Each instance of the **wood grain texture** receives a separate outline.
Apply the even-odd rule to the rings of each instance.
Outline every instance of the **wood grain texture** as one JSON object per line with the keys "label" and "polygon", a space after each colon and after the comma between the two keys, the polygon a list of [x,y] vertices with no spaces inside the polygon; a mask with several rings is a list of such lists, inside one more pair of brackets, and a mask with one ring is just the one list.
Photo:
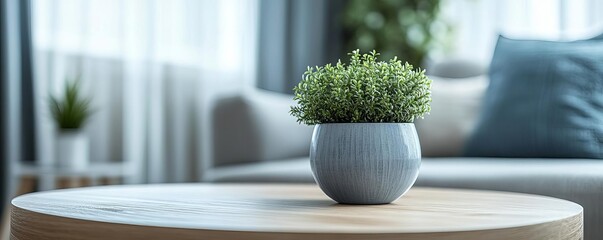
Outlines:
{"label": "wood grain texture", "polygon": [[2,214],[2,220],[0,228],[0,240],[8,240],[10,237],[9,232],[10,234],[10,224],[9,226],[10,221],[10,217],[9,211],[10,213],[10,208],[9,204],[5,204],[7,205],[2,207],[4,207],[4,210]]}
{"label": "wood grain texture", "polygon": [[421,153],[419,140],[413,123],[331,123],[329,124],[319,124],[315,126],[310,153],[311,168],[316,181],[324,192],[334,200],[340,203],[359,204],[380,204],[389,203],[395,200],[405,193],[416,181],[421,163]]}
{"label": "wood grain texture", "polygon": [[11,238],[16,240],[61,239],[131,239],[311,239],[315,240],[330,239],[449,239],[534,239],[567,240],[582,239],[582,206],[568,201],[540,196],[486,191],[430,189],[414,188],[392,204],[365,206],[337,204],[330,200],[314,185],[231,185],[179,184],[170,185],[114,186],[52,191],[25,195],[13,200]]}
{"label": "wood grain texture", "polygon": [[[36,190],[36,186],[37,178],[30,176],[23,176],[18,178],[17,189],[16,196],[22,195],[28,193],[34,192]],[[2,224],[0,232],[0,240],[8,240],[10,237],[10,205],[8,203],[3,212]]]}

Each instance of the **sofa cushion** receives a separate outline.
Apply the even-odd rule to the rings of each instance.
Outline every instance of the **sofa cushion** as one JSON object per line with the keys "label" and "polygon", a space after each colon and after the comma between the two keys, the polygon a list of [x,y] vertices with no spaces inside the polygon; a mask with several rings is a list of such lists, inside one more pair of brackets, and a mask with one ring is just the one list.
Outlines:
{"label": "sofa cushion", "polygon": [[314,183],[314,179],[312,175],[308,157],[304,157],[277,161],[268,161],[255,163],[241,164],[230,166],[219,167],[211,170],[206,173],[205,179],[212,182],[243,182],[278,183]]}
{"label": "sofa cushion", "polygon": [[570,42],[556,42],[529,40],[514,40],[500,37],[498,41],[490,68],[490,85],[485,95],[480,119],[475,130],[467,144],[466,151],[467,156],[515,157],[597,158],[603,158],[603,40],[590,40]]}
{"label": "sofa cushion", "polygon": [[420,119],[415,120],[415,123],[421,144],[421,150],[424,157],[448,157],[461,156],[463,152],[463,147],[471,132],[475,127],[479,115],[482,99],[488,85],[488,80],[486,74],[474,77],[466,78],[445,78],[432,76],[428,77],[433,80],[431,94],[432,98],[431,109],[431,113]]}
{"label": "sofa cushion", "polygon": [[426,70],[428,75],[440,77],[445,78],[468,78],[486,74],[487,67],[472,60],[466,59],[446,59],[446,60],[429,66]]}
{"label": "sofa cushion", "polygon": [[[588,181],[574,184],[585,184],[584,188],[593,182],[590,180],[598,180],[600,194],[603,194],[603,161],[588,159],[565,159],[529,158],[525,159],[499,158],[423,158],[417,185],[477,188],[500,188],[510,191],[514,189],[527,191],[551,189],[550,193],[561,189],[556,188],[574,180],[584,179]],[[308,157],[277,161],[242,164],[215,168],[208,172],[208,180],[214,182],[285,182],[314,183]],[[579,187],[567,190],[576,191],[583,189]]]}

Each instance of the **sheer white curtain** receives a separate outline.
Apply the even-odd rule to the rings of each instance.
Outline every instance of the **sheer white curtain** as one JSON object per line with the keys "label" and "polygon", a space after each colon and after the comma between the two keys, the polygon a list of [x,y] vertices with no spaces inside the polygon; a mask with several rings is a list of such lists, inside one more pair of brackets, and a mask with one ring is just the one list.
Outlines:
{"label": "sheer white curtain", "polygon": [[599,0],[506,0],[502,1],[496,0],[445,0],[443,6],[443,14],[446,21],[451,23],[454,28],[454,48],[452,55],[465,58],[473,58],[477,60],[489,62],[498,34],[510,37],[519,38],[554,40],[572,40],[591,37],[603,32],[603,1]]}
{"label": "sheer white curtain", "polygon": [[257,2],[252,0],[33,0],[33,36],[35,56],[36,76],[35,86],[40,149],[38,158],[44,163],[52,163],[54,154],[54,126],[48,114],[46,101],[49,94],[60,93],[65,79],[81,76],[83,89],[93,98],[95,113],[85,130],[91,140],[91,161],[130,161],[144,172],[141,182],[177,182],[197,180],[201,178],[207,105],[214,95],[227,92],[244,90],[254,82],[257,17]]}

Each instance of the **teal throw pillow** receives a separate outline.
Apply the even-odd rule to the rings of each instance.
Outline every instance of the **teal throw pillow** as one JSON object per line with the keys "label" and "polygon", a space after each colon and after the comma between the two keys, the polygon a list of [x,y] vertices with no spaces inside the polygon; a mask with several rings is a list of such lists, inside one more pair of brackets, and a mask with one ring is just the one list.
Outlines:
{"label": "teal throw pillow", "polygon": [[499,37],[489,72],[490,84],[484,98],[483,108],[476,127],[466,145],[465,152],[467,156],[510,157],[592,158],[603,159],[603,35],[592,39],[570,42],[561,42],[526,40],[516,40]]}

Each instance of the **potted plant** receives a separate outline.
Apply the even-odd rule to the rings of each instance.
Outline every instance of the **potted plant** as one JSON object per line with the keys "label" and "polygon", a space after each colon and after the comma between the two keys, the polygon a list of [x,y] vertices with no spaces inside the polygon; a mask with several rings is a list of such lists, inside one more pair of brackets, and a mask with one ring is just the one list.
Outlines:
{"label": "potted plant", "polygon": [[404,64],[395,57],[387,62],[376,60],[379,55],[375,50],[369,54],[360,54],[358,49],[349,54],[351,58],[348,65],[339,62],[335,65],[328,64],[322,67],[308,68],[299,84],[294,88],[297,105],[291,107],[290,113],[298,118],[298,122],[315,126],[310,151],[310,158],[313,175],[320,188],[331,198],[339,203],[356,204],[383,204],[392,202],[404,194],[414,183],[418,175],[421,160],[420,145],[413,121],[430,111],[431,93],[431,80],[426,77],[423,70],[415,69],[408,63]]}
{"label": "potted plant", "polygon": [[53,96],[50,97],[50,110],[58,128],[57,141],[57,164],[58,166],[74,170],[81,170],[86,168],[89,162],[89,146],[88,139],[82,129],[84,125],[92,113],[90,107],[90,99],[82,97],[79,88],[79,81],[67,81],[64,88],[63,96],[60,98]]}

